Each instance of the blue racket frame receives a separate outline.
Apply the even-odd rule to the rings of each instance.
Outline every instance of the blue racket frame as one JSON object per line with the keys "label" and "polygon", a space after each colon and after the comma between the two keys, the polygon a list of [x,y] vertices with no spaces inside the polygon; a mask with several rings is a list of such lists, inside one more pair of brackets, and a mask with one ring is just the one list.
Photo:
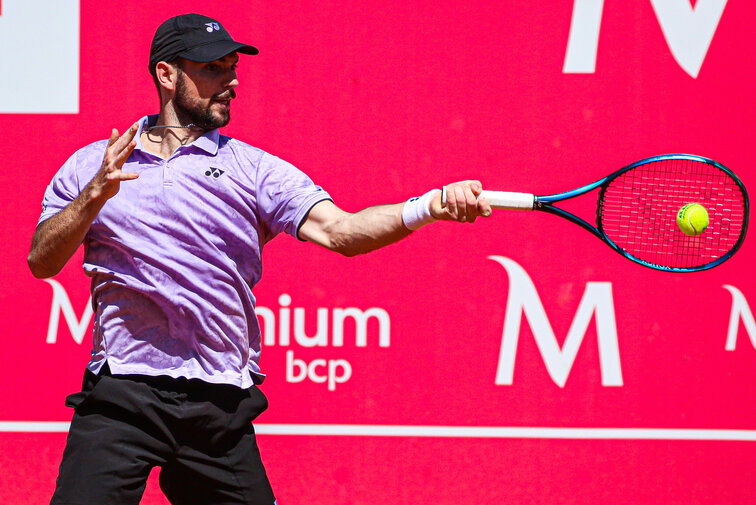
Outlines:
{"label": "blue racket frame", "polygon": [[[594,182],[573,190],[555,194],[534,197],[534,209],[557,215],[570,221],[580,226],[604,242],[619,254],[628,259],[639,264],[652,269],[671,272],[694,272],[707,270],[719,265],[733,256],[741,246],[746,236],[749,217],[749,199],[747,191],[741,180],[727,167],[711,159],[695,155],[685,154],[665,154],[644,159],[624,167],[609,175]],[[628,171],[645,164],[669,160],[687,160],[706,163],[714,166],[729,175],[741,190],[744,198],[744,217],[742,229],[739,238],[736,243],[727,253],[713,261],[696,267],[669,267],[648,262],[629,253],[620,247],[607,236],[600,221],[601,204],[605,190],[611,181]],[[594,226],[585,220],[552,204],[573,198],[601,187],[598,198],[599,205],[596,212],[598,226]]]}

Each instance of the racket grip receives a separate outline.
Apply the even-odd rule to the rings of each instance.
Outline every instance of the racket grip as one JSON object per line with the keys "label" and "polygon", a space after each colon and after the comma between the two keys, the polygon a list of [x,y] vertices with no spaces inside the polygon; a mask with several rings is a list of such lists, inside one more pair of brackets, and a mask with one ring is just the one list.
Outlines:
{"label": "racket grip", "polygon": [[533,210],[535,201],[534,194],[513,192],[497,191],[483,190],[480,196],[486,198],[493,208],[513,210]]}

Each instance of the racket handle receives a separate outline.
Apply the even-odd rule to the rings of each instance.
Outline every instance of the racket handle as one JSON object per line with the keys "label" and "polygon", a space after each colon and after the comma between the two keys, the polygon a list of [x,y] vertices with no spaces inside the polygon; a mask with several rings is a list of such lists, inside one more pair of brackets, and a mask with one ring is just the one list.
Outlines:
{"label": "racket handle", "polygon": [[513,192],[497,191],[483,190],[480,196],[486,198],[493,208],[513,210],[533,210],[535,201],[534,194]]}

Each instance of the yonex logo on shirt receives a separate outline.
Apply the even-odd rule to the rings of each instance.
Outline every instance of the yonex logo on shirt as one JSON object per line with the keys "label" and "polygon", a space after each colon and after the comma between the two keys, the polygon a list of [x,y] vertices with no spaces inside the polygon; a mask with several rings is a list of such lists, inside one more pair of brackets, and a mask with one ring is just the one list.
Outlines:
{"label": "yonex logo on shirt", "polygon": [[225,171],[218,168],[210,167],[205,173],[206,176],[211,176],[211,175],[216,178],[220,177]]}

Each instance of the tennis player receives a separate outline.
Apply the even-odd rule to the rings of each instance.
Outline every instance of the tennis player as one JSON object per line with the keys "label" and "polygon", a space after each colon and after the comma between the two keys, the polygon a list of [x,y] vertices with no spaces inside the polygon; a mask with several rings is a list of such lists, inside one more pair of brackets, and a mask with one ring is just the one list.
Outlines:
{"label": "tennis player", "polygon": [[349,256],[365,253],[400,240],[422,225],[441,219],[468,222],[492,212],[476,180],[447,185],[445,206],[437,189],[403,203],[371,207],[352,214],[339,209],[324,190],[293,165],[217,131],[228,123],[238,83],[236,69],[239,54],[257,55],[257,48],[233,40],[218,20],[191,13],[169,19],[158,28],[151,45],[149,67],[160,96],[160,114],[142,117],[120,136],[114,129],[109,139],[80,148],[59,170],[45,192],[42,212],[28,259],[31,272],[39,278],[56,275],[82,242],[85,248],[84,269],[90,277],[95,314],[92,357],[84,374],[82,391],[67,397],[67,405],[75,409],[52,504],[138,504],[151,468],[160,466],[160,487],[173,504],[274,504],[275,499],[259,455],[251,421],[267,408],[267,400],[257,386],[265,379],[258,365],[261,342],[252,289],[262,275],[261,252],[263,246],[281,232]]}

